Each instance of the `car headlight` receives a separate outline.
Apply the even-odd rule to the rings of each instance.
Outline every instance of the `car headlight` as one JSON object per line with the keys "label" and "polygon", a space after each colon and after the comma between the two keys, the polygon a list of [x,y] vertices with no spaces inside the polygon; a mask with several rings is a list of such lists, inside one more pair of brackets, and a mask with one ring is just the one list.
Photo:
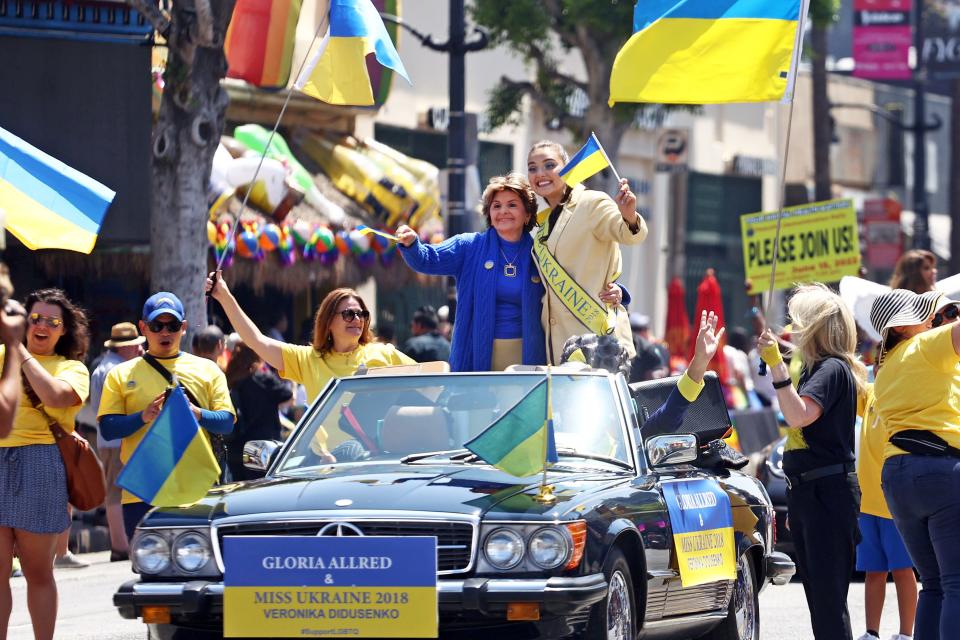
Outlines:
{"label": "car headlight", "polygon": [[505,528],[499,528],[490,533],[485,540],[484,552],[487,560],[493,567],[503,570],[510,569],[518,565],[524,556],[524,542],[521,536],[513,530]]}
{"label": "car headlight", "polygon": [[206,565],[210,558],[210,548],[206,537],[196,532],[190,531],[179,536],[174,542],[171,554],[178,568],[188,573],[194,573]]}
{"label": "car headlight", "polygon": [[567,538],[558,528],[546,527],[538,530],[530,537],[528,544],[529,557],[537,566],[543,569],[553,569],[567,561],[569,546]]}
{"label": "car headlight", "polygon": [[170,550],[168,542],[161,535],[151,534],[146,534],[137,538],[133,552],[135,564],[140,571],[150,574],[157,574],[167,569],[170,563]]}

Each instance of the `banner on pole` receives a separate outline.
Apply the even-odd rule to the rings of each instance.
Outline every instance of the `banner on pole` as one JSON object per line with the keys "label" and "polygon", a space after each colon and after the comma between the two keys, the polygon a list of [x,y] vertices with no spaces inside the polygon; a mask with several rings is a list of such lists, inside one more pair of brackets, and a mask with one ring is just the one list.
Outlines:
{"label": "banner on pole", "polygon": [[912,73],[909,63],[909,51],[913,43],[911,23],[911,10],[912,0],[854,0],[853,50],[855,65],[853,75],[858,77],[872,79],[910,79]]}
{"label": "banner on pole", "polygon": [[[774,289],[787,289],[800,282],[835,282],[845,275],[858,275],[861,259],[857,215],[851,199],[825,201],[783,209]],[[745,274],[751,283],[750,295],[762,293],[769,285],[774,256],[778,211],[771,211],[741,215],[741,227]]]}

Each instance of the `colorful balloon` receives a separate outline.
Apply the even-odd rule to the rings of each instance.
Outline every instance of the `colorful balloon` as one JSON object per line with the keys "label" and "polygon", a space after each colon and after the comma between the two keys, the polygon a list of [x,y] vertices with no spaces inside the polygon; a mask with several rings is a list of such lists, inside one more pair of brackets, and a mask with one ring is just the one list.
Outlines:
{"label": "colorful balloon", "polygon": [[281,235],[281,230],[279,226],[273,223],[267,223],[263,228],[259,237],[259,247],[265,252],[271,252],[279,247]]}
{"label": "colorful balloon", "polygon": [[346,232],[340,231],[335,234],[335,245],[340,254],[346,256],[351,252],[351,244],[350,239]]}
{"label": "colorful balloon", "polygon": [[353,251],[355,254],[360,255],[370,252],[371,248],[371,236],[354,229],[347,234]]}
{"label": "colorful balloon", "polygon": [[208,241],[210,245],[216,245],[218,232],[217,227],[213,222],[208,220],[207,223],[207,235]]}
{"label": "colorful balloon", "polygon": [[237,239],[237,253],[240,257],[257,260],[262,260],[264,255],[259,245],[259,226],[255,223],[243,223],[243,229],[240,233]]}
{"label": "colorful balloon", "polygon": [[313,225],[303,219],[299,219],[288,225],[294,240],[301,248],[307,245],[314,231]]}
{"label": "colorful balloon", "polygon": [[335,242],[334,235],[330,228],[324,225],[320,225],[313,234],[317,239],[318,250],[321,254],[331,250],[335,247]]}

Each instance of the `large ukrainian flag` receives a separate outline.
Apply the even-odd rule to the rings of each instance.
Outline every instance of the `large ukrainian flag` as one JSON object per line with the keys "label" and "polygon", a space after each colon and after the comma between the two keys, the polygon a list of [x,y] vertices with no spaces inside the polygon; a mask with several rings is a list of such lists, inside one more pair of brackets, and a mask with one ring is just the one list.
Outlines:
{"label": "large ukrainian flag", "polygon": [[539,383],[516,404],[491,425],[464,446],[491,465],[517,477],[527,477],[543,471],[545,467],[558,461],[555,442],[549,395],[550,386],[549,377]]}
{"label": "large ukrainian flag", "polygon": [[50,248],[90,253],[95,245],[98,233],[107,208],[115,197],[115,192],[96,181],[39,150],[0,127],[0,210],[5,218],[4,226],[31,250]]}
{"label": "large ukrainian flag", "polygon": [[684,104],[775,101],[791,97],[798,56],[793,55],[798,49],[809,0],[639,0],[635,5],[633,35],[617,54],[610,78],[610,105],[620,102],[638,102]]}
{"label": "large ukrainian flag", "polygon": [[366,55],[373,53],[380,64],[397,72],[409,82],[406,70],[377,10],[369,0],[331,0],[329,29],[297,80],[295,87],[308,95],[331,104],[364,106],[375,104],[366,64]]}
{"label": "large ukrainian flag", "polygon": [[180,386],[174,388],[165,402],[161,411],[117,478],[117,484],[150,505],[159,506],[175,506],[193,503],[205,496],[221,473],[207,438],[203,434]]}
{"label": "large ukrainian flag", "polygon": [[584,181],[610,165],[606,155],[595,134],[591,133],[590,137],[585,144],[558,173],[565,183],[572,187]]}

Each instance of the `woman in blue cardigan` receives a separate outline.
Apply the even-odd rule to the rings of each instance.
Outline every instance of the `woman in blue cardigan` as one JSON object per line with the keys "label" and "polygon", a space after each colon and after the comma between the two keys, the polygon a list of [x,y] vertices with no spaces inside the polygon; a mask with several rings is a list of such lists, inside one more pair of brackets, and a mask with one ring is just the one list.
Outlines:
{"label": "woman in blue cardigan", "polygon": [[[402,226],[397,230],[401,254],[408,265],[419,273],[453,276],[457,280],[458,300],[452,339],[450,362],[452,371],[479,371],[502,370],[510,364],[546,364],[545,336],[540,319],[544,291],[531,254],[533,240],[529,233],[535,224],[537,201],[534,192],[521,174],[512,173],[491,179],[482,196],[482,212],[489,228],[484,232],[459,234],[437,245],[422,244],[413,228]],[[611,285],[602,293],[602,298],[619,303],[622,293],[618,286]]]}

